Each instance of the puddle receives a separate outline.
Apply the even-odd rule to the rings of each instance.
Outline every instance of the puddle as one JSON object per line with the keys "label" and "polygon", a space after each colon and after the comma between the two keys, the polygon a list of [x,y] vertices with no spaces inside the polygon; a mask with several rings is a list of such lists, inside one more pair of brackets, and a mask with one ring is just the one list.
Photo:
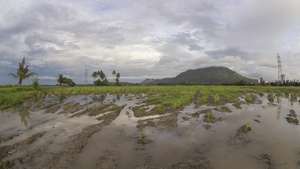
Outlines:
{"label": "puddle", "polygon": [[[117,106],[123,106],[118,116],[107,125],[98,128],[87,139],[83,147],[80,147],[79,152],[70,156],[70,164],[66,168],[134,168],[212,168],[216,169],[229,168],[274,168],[287,169],[300,167],[300,126],[288,122],[286,118],[293,111],[292,117],[299,120],[300,114],[300,106],[298,102],[292,102],[287,98],[283,97],[270,103],[266,95],[258,98],[262,103],[257,104],[241,103],[241,110],[230,104],[225,105],[233,112],[222,112],[214,106],[203,105],[196,108],[194,103],[186,106],[183,110],[159,115],[139,117],[134,117],[133,107],[140,105],[141,101],[146,99],[146,96],[124,95],[100,95],[92,94],[87,96],[82,95],[69,97],[58,105],[62,107],[53,113],[45,113],[44,109],[38,110],[10,109],[0,112],[0,137],[9,137],[13,138],[0,143],[1,147],[17,144],[37,133],[44,133],[32,143],[13,152],[6,156],[2,161],[12,161],[25,156],[33,152],[37,153],[21,163],[15,160],[15,168],[38,168],[49,167],[49,161],[67,151],[66,148],[75,135],[81,134],[84,130],[94,125],[98,125],[105,121],[105,117],[113,114],[114,110],[109,106],[96,116],[88,116],[89,110],[94,110],[97,105],[113,104]],[[152,124],[171,118],[175,114],[174,121],[168,121],[177,127],[162,129],[155,125],[144,126],[140,128],[136,128],[142,120]],[[205,114],[192,115],[210,108],[215,119],[222,118],[222,120],[214,123],[204,122]],[[82,106],[80,110],[75,109],[73,113],[58,114],[64,109],[63,105],[70,102],[79,103],[68,105]],[[141,131],[150,142],[146,144],[138,144],[137,140],[140,136]],[[251,127],[250,131],[237,136],[238,130],[243,125]],[[149,109],[153,109],[154,105],[148,105]],[[211,128],[204,128],[208,123]],[[267,159],[273,163],[264,162]],[[56,99],[52,95],[51,100]],[[79,116],[71,116],[77,113]],[[162,125],[169,125],[167,122]]]}

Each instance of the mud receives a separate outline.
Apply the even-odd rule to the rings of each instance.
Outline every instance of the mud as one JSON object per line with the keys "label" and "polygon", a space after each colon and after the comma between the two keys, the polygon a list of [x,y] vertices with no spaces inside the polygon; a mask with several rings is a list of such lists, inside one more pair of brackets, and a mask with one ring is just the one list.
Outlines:
{"label": "mud", "polygon": [[288,123],[292,124],[299,125],[299,119],[298,121],[297,116],[295,110],[290,110],[290,112],[287,116],[289,117],[286,117],[286,119],[288,122]]}
{"label": "mud", "polygon": [[242,109],[241,106],[242,102],[236,102],[238,103],[234,103],[233,106],[238,109]]}
{"label": "mud", "polygon": [[212,113],[212,110],[210,109],[203,109],[205,110],[201,110],[191,114],[192,118],[199,118],[201,113],[202,114]]}
{"label": "mud", "polygon": [[[13,152],[19,151],[23,149],[27,146],[33,143],[34,141],[43,136],[44,133],[37,133],[33,135],[27,139],[23,141],[16,143],[12,145],[0,147],[0,159],[2,162],[2,159],[6,157],[10,154],[15,153]],[[11,164],[11,165],[15,163],[16,160],[20,162],[22,162],[23,159],[22,158],[18,158],[18,159],[12,161]]]}
{"label": "mud", "polygon": [[122,106],[113,113],[112,113],[107,116],[102,116],[101,119],[97,119],[99,120],[103,120],[102,122],[98,124],[92,125],[86,128],[80,133],[74,136],[73,137],[71,141],[67,144],[68,146],[66,147],[64,152],[50,160],[46,168],[67,168],[72,162],[72,161],[77,154],[79,154],[84,147],[88,140],[93,134],[100,131],[102,127],[106,126],[107,125],[115,119],[119,114],[121,110],[126,105]]}
{"label": "mud", "polygon": [[237,131],[235,135],[233,137],[232,136],[230,141],[231,143],[232,144],[236,146],[242,146],[250,142],[250,140],[247,136],[247,134],[250,130],[251,132],[251,126],[250,128],[249,124],[244,124],[246,125],[241,126]]}
{"label": "mud", "polygon": [[55,105],[45,110],[45,113],[52,113],[52,114],[57,112],[57,110],[58,110],[62,107],[59,105]]}
{"label": "mud", "polygon": [[161,117],[150,119],[144,120],[140,120],[138,123],[137,128],[141,130],[146,127],[154,127],[161,130],[173,130],[177,128],[177,117],[179,113],[180,112],[175,112],[168,116]]}
{"label": "mud", "polygon": [[10,140],[19,135],[20,134],[13,134],[15,135],[4,136],[0,136],[0,144],[1,142],[5,142],[9,140]]}
{"label": "mud", "polygon": [[[280,98],[275,105],[270,104],[266,97],[258,98],[262,101],[245,104],[238,101],[240,109],[231,103],[223,105],[205,104],[198,107],[191,103],[181,109],[157,113],[154,105],[144,103],[145,97],[133,95],[107,95],[74,96],[65,98],[61,103],[58,98],[53,97],[51,101],[39,101],[37,108],[29,108],[36,103],[23,105],[27,108],[5,110],[0,113],[0,131],[1,161],[0,165],[10,168],[70,168],[74,169],[89,168],[129,168],[138,169],[147,168],[151,169],[158,168],[167,169],[176,168],[180,169],[191,168],[215,169],[228,168],[280,168],[285,169],[298,168],[299,156],[295,150],[299,149],[299,125],[290,125],[286,118],[298,119],[300,108],[300,104],[293,103],[287,98]],[[140,109],[143,115],[134,116]],[[226,111],[227,107],[232,112]]]}
{"label": "mud", "polygon": [[257,158],[259,161],[266,164],[266,168],[270,168],[276,166],[276,164],[274,159],[275,158],[268,154],[263,154],[258,157]]}
{"label": "mud", "polygon": [[228,112],[229,113],[233,111],[226,105],[225,105],[217,108],[214,109],[221,112]]}

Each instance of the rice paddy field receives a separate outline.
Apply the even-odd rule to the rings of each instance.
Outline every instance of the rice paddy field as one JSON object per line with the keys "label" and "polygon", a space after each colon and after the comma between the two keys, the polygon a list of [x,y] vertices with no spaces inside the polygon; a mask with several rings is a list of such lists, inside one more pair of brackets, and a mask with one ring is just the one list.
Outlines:
{"label": "rice paddy field", "polygon": [[299,123],[300,109],[299,98],[300,88],[296,87],[240,86],[108,86],[104,87],[88,86],[77,86],[73,87],[59,86],[41,86],[35,90],[31,86],[17,87],[0,87],[0,169],[13,168],[114,168],[146,169],[166,168],[196,168],[211,169],[234,168],[257,168],[300,169],[300,128]]}

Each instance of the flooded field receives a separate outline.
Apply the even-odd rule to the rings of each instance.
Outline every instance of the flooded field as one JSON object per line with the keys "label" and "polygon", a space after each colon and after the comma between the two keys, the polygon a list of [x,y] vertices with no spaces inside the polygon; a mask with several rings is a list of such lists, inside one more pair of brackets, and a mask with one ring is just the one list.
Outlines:
{"label": "flooded field", "polygon": [[177,168],[181,169],[190,168],[219,169],[227,168],[262,169],[268,168],[289,169],[300,169],[300,128],[299,124],[300,106],[298,100],[291,101],[290,95],[281,95],[271,102],[266,93],[261,95],[252,94],[253,98],[250,102],[247,94],[240,95],[236,103],[227,102],[221,105],[215,104],[200,104],[196,101],[200,96],[196,95],[194,99],[180,109],[158,113],[152,113],[156,106],[147,102],[147,95],[123,94],[103,94],[75,95],[62,98],[49,95],[42,101],[26,102],[22,105],[0,111],[0,158],[2,162],[0,168],[68,168],[72,169],[91,168],[129,168],[136,169]]}

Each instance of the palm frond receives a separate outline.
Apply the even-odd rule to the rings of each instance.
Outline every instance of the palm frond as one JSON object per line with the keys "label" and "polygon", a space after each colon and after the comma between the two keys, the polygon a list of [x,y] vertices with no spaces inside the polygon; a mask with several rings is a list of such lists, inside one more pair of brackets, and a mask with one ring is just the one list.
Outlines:
{"label": "palm frond", "polygon": [[11,76],[15,78],[18,78],[18,76],[13,73],[9,73],[8,76]]}
{"label": "palm frond", "polygon": [[28,78],[35,75],[39,75],[35,72],[32,72],[26,75],[26,73],[24,79]]}

